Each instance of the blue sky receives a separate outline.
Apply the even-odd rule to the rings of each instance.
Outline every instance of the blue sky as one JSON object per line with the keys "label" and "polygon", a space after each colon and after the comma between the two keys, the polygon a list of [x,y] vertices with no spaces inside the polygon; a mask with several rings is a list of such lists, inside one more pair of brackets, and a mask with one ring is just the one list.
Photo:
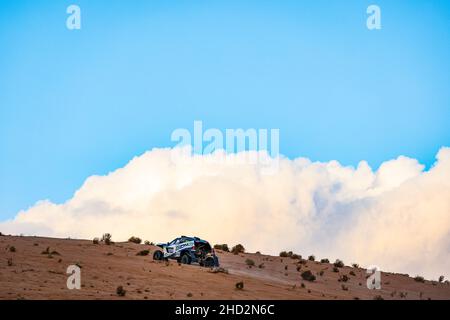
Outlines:
{"label": "blue sky", "polygon": [[[174,146],[169,137],[175,128],[192,128],[193,120],[202,120],[205,128],[280,128],[280,153],[292,158],[302,156],[321,161],[337,160],[346,165],[355,165],[361,160],[367,160],[374,169],[383,161],[402,155],[413,157],[430,166],[439,147],[450,144],[450,3],[446,1],[190,1],[43,1],[0,1],[0,220],[6,219],[41,199],[61,202],[69,198],[89,175],[106,173],[124,165],[134,156],[152,148]],[[380,5],[382,15],[382,30],[370,32],[366,27],[366,7],[371,4]],[[66,28],[66,7],[74,3],[81,7],[82,30],[71,31]]]}

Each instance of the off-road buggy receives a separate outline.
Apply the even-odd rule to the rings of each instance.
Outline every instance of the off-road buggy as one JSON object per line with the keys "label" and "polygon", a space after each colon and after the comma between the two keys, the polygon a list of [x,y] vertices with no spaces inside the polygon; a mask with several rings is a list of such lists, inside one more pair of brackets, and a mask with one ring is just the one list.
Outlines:
{"label": "off-road buggy", "polygon": [[214,250],[208,242],[197,237],[182,236],[169,242],[165,243],[159,243],[156,245],[162,249],[160,250],[156,250],[153,255],[153,260],[161,260],[174,259],[181,263],[186,264],[197,263],[201,266],[210,267],[219,267],[219,262],[218,258],[215,254]]}

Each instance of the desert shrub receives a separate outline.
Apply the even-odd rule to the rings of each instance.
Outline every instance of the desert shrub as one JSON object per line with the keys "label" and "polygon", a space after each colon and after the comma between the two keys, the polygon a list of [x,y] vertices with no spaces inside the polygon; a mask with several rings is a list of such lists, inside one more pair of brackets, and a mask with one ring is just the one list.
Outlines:
{"label": "desert shrub", "polygon": [[333,272],[338,273],[339,272],[339,268],[337,267],[333,267]]}
{"label": "desert shrub", "polygon": [[342,260],[336,259],[335,263],[334,261],[334,266],[338,268],[340,268],[344,267],[344,262]]}
{"label": "desert shrub", "polygon": [[236,289],[241,290],[244,288],[244,282],[242,281],[238,282],[235,284]]}
{"label": "desert shrub", "polygon": [[444,282],[444,277],[442,274],[439,278],[439,282],[441,283]]}
{"label": "desert shrub", "polygon": [[260,255],[261,255],[261,252],[260,251],[256,251],[255,254]]}
{"label": "desert shrub", "polygon": [[355,263],[353,263],[352,266],[354,268],[359,268],[359,264]]}
{"label": "desert shrub", "polygon": [[314,274],[309,270],[305,271],[301,274],[302,279],[307,280],[305,281],[309,281],[311,282],[316,280],[316,278]]}
{"label": "desert shrub", "polygon": [[248,266],[254,266],[255,264],[255,262],[251,259],[246,259],[245,262]]}
{"label": "desert shrub", "polygon": [[97,243],[98,245],[100,241],[99,238],[95,237],[93,240],[93,244],[97,245]]}
{"label": "desert shrub", "polygon": [[119,296],[125,296],[126,292],[126,290],[122,287],[124,286],[118,286],[116,290],[116,294]]}
{"label": "desert shrub", "polygon": [[0,236],[4,236],[3,235],[0,231]]}
{"label": "desert shrub", "polygon": [[303,256],[296,254],[294,254],[290,257],[293,259],[301,259],[302,257]]}
{"label": "desert shrub", "polygon": [[135,237],[133,236],[129,238],[128,241],[129,242],[137,244],[139,244],[143,241],[138,237]]}
{"label": "desert shrub", "polygon": [[320,262],[323,263],[329,263],[329,259],[325,258],[323,259],[321,259]]}
{"label": "desert shrub", "polygon": [[113,244],[112,243],[112,235],[108,233],[104,233],[106,234],[103,234],[101,241],[105,243],[107,245]]}
{"label": "desert shrub", "polygon": [[150,245],[150,241],[146,240],[144,242],[145,245]]}
{"label": "desert shrub", "polygon": [[262,263],[258,265],[258,268],[262,269],[266,267],[265,266],[264,263]]}
{"label": "desert shrub", "polygon": [[235,245],[232,249],[231,252],[236,255],[240,253],[244,253],[245,252],[245,248],[240,244]]}
{"label": "desert shrub", "polygon": [[324,275],[324,271],[322,269],[319,273],[320,276],[323,276]]}
{"label": "desert shrub", "polygon": [[315,261],[315,256],[314,255],[310,255],[308,258],[309,261]]}
{"label": "desert shrub", "polygon": [[355,276],[356,276],[355,272],[353,270],[349,272],[350,275]]}
{"label": "desert shrub", "polygon": [[140,256],[147,256],[149,254],[149,250],[142,250],[140,251],[135,255]]}
{"label": "desert shrub", "polygon": [[187,295],[187,297],[191,297],[194,295],[190,292],[188,292]]}
{"label": "desert shrub", "polygon": [[420,276],[417,276],[413,279],[417,282],[421,282],[424,283],[425,281],[424,277]]}
{"label": "desert shrub", "polygon": [[214,249],[221,250],[225,252],[229,252],[230,251],[228,245],[226,244],[216,244],[215,246],[214,244]]}
{"label": "desert shrub", "polygon": [[301,266],[297,266],[296,270],[299,272],[301,270]]}
{"label": "desert shrub", "polygon": [[45,254],[49,255],[50,253],[50,247],[48,247],[43,251],[42,250],[41,254]]}
{"label": "desert shrub", "polygon": [[9,251],[12,252],[16,252],[16,248],[14,246],[10,246],[12,247],[9,247]]}
{"label": "desert shrub", "polygon": [[281,252],[280,252],[279,256],[282,257],[289,257],[288,252],[284,251],[283,251]]}
{"label": "desert shrub", "polygon": [[343,282],[347,282],[350,278],[346,275],[341,275],[341,276],[338,281]]}

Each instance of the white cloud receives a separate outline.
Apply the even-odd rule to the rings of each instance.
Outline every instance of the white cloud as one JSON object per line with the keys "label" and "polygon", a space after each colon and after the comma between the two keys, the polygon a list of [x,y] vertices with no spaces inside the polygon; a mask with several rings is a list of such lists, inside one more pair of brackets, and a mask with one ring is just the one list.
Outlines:
{"label": "white cloud", "polygon": [[133,235],[154,241],[166,241],[181,234],[201,236],[214,243],[243,244],[250,250],[276,254],[282,250],[291,250],[306,255],[314,252],[319,257],[340,258],[348,263],[357,262],[363,265],[378,265],[385,270],[424,275],[436,279],[441,273],[449,277],[450,261],[450,148],[441,148],[435,164],[428,172],[414,159],[402,157],[384,163],[374,172],[364,160],[355,168],[342,166],[336,161],[324,163],[312,162],[304,158],[292,160],[281,158],[278,172],[273,175],[264,175],[252,165],[206,162],[198,156],[185,163],[172,163],[171,149],[155,149],[133,159],[125,166],[105,176],[90,176],[70,200],[62,204],[40,201],[27,210],[19,212],[13,220],[0,223],[0,230],[5,233],[91,238],[109,231],[115,240],[124,240]]}

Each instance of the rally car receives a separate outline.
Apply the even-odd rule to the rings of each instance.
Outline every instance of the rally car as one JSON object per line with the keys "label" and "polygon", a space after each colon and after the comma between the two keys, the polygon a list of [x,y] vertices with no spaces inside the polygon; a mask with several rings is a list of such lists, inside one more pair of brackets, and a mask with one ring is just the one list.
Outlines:
{"label": "rally car", "polygon": [[162,249],[160,250],[156,250],[153,255],[153,260],[161,260],[174,259],[183,264],[199,263],[200,266],[211,267],[219,267],[219,262],[218,258],[215,254],[214,250],[208,242],[197,237],[182,236],[166,243],[159,243],[156,245]]}

